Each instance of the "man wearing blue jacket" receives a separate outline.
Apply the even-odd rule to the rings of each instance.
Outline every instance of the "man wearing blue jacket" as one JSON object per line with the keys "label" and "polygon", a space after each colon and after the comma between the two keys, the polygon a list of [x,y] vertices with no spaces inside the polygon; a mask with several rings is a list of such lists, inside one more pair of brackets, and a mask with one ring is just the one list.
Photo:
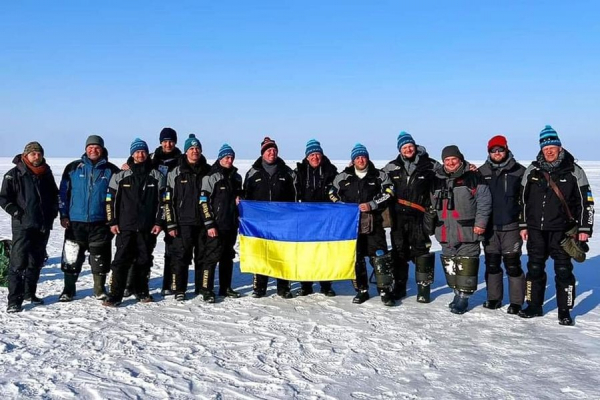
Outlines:
{"label": "man wearing blue jacket", "polygon": [[89,259],[94,281],[94,296],[101,301],[106,298],[105,284],[107,274],[110,270],[112,234],[107,223],[105,203],[106,192],[112,175],[120,169],[108,161],[108,154],[101,136],[91,135],[86,139],[85,152],[81,158],[72,162],[66,166],[61,180],[59,196],[60,200],[59,205],[61,224],[65,229],[65,238],[62,257],[61,268],[64,273],[64,289],[59,298],[61,302],[71,302],[76,294],[76,283],[85,259],[85,252],[89,250]]}

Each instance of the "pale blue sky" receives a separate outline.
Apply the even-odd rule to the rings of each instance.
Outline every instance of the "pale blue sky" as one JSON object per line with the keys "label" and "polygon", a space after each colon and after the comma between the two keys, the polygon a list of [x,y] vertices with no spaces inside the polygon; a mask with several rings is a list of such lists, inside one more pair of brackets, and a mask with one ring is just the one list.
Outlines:
{"label": "pale blue sky", "polygon": [[327,154],[334,159],[348,158],[353,144],[359,141],[367,146],[373,159],[391,159],[397,155],[396,138],[401,129],[409,132],[438,159],[442,146],[457,143],[469,159],[484,159],[487,140],[495,134],[505,134],[517,158],[532,159],[538,151],[538,133],[547,123],[556,127],[565,147],[581,160],[599,159],[597,149],[600,103],[600,2],[594,1],[277,1],[7,1],[0,3],[0,156],[10,156],[20,152],[27,141],[40,140],[48,157],[76,157],[82,153],[86,136],[93,133],[102,135],[112,155],[125,156],[134,137],[146,139],[152,149],[158,145],[158,132],[166,125],[178,130],[181,148],[186,135],[193,132],[201,139],[206,156],[211,159],[225,140],[233,146],[240,158],[256,158],[265,134],[278,141],[281,157],[294,160],[303,157],[306,140],[319,138]]}

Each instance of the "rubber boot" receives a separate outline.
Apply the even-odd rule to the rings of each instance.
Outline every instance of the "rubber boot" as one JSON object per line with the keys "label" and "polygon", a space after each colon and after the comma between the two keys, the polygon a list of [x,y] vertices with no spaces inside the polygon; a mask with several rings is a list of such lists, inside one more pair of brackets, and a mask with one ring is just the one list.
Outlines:
{"label": "rubber boot", "polygon": [[105,287],[106,281],[106,275],[104,274],[93,274],[93,278],[94,284],[93,288],[94,294],[95,299],[100,300],[105,300],[107,299],[107,295]]}
{"label": "rubber boot", "polygon": [[76,294],[76,283],[78,278],[78,274],[74,274],[64,273],[64,287],[63,291],[59,297],[59,302],[68,302],[72,301]]}

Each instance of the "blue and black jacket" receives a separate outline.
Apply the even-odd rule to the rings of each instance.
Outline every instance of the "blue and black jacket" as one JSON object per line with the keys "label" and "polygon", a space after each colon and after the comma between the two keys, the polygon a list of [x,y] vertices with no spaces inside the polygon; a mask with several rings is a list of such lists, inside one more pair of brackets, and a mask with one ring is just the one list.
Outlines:
{"label": "blue and black jacket", "polygon": [[108,161],[106,150],[104,156],[95,164],[84,154],[80,159],[72,162],[66,166],[61,180],[59,194],[59,209],[61,218],[68,218],[72,221],[87,223],[106,221],[105,197],[112,175],[118,172],[119,168]]}

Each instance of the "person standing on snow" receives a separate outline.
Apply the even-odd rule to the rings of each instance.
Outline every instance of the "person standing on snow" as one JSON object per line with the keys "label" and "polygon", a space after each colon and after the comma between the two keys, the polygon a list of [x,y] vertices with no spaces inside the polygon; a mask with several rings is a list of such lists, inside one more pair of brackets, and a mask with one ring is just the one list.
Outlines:
{"label": "person standing on snow", "polygon": [[[337,174],[337,169],[324,154],[320,142],[314,139],[310,139],[306,144],[305,157],[297,166],[295,170],[295,184],[297,196],[299,202],[329,202],[329,191]],[[331,298],[336,295],[334,290],[330,281],[320,282],[320,292]],[[313,293],[313,282],[301,282],[301,287],[298,292],[298,296],[305,296]]]}
{"label": "person standing on snow", "polygon": [[488,143],[488,159],[479,169],[490,190],[492,198],[492,214],[485,232],[484,247],[486,269],[485,274],[487,293],[487,299],[482,306],[489,309],[497,309],[501,307],[504,289],[503,284],[503,271],[501,265],[503,260],[508,277],[510,305],[507,310],[507,314],[517,314],[521,309],[524,301],[525,287],[525,278],[521,265],[522,246],[523,242],[519,234],[519,217],[521,210],[521,182],[525,168],[515,160],[512,153],[508,147],[506,138],[500,134],[491,138]]}
{"label": "person standing on snow", "polygon": [[366,264],[365,257],[369,257],[376,273],[378,282],[387,282],[383,288],[378,284],[382,302],[387,306],[394,306],[395,302],[391,292],[393,286],[392,265],[389,265],[389,269],[378,271],[375,265],[379,253],[384,254],[387,250],[387,245],[383,223],[382,213],[386,203],[393,195],[393,186],[388,176],[385,172],[378,170],[370,160],[368,151],[364,145],[358,143],[352,148],[351,155],[352,165],[345,169],[335,177],[330,193],[330,197],[333,202],[357,203],[361,213],[358,240],[357,239],[356,279],[352,282],[357,293],[352,302],[359,305],[369,299],[369,281]]}
{"label": "person standing on snow", "polygon": [[570,314],[576,296],[575,289],[576,281],[573,272],[571,257],[560,244],[567,238],[567,231],[573,231],[574,236],[571,240],[585,244],[592,235],[594,218],[594,202],[590,186],[584,171],[575,161],[573,155],[563,148],[557,132],[548,124],[540,133],[539,141],[541,149],[536,158],[526,170],[522,179],[523,193],[523,211],[520,223],[522,237],[527,243],[528,254],[526,296],[528,307],[518,313],[520,317],[527,318],[543,316],[543,304],[547,277],[545,271],[546,260],[551,256],[554,262],[556,293],[559,324],[572,326],[574,322]]}
{"label": "person standing on snow", "polygon": [[392,249],[394,256],[394,273],[395,283],[393,293],[395,299],[399,300],[406,296],[406,288],[409,267],[408,262],[412,260],[415,265],[415,273],[418,291],[417,296],[417,301],[423,303],[430,303],[430,286],[433,282],[434,277],[435,261],[434,254],[430,253],[431,243],[430,236],[432,227],[425,227],[424,218],[430,207],[430,199],[431,185],[435,176],[435,170],[441,168],[441,164],[429,157],[425,147],[417,146],[412,136],[406,132],[402,131],[397,138],[398,155],[396,159],[389,162],[383,169],[388,175],[394,187],[395,199],[390,207],[391,211],[392,226],[391,231]]}
{"label": "person standing on snow", "polygon": [[[159,134],[159,141],[160,145],[150,156],[153,168],[157,169],[166,179],[168,173],[176,167],[182,154],[179,148],[176,147],[177,141],[177,132],[173,129],[169,127],[164,127]],[[165,227],[163,227],[165,248],[163,271],[163,279],[161,293],[163,297],[174,294],[173,281],[173,271],[172,266],[173,262],[171,254],[171,247],[173,239],[166,231]],[[131,269],[128,275],[127,287],[125,291],[124,297],[128,297],[132,294],[131,283],[133,275]],[[127,163],[123,167],[124,170],[128,168]]]}
{"label": "person standing on snow", "polygon": [[11,216],[12,232],[12,247],[10,255],[8,277],[8,302],[7,313],[14,313],[22,311],[22,304],[24,300],[36,304],[44,304],[43,299],[36,296],[37,285],[44,261],[46,247],[53,222],[58,213],[58,189],[51,170],[44,158],[44,150],[38,142],[30,142],[25,147],[23,153],[14,157],[13,162],[16,166],[5,174],[0,192],[0,206]]}
{"label": "person standing on snow", "polygon": [[[294,173],[278,155],[278,148],[276,142],[268,137],[265,137],[261,143],[261,157],[258,158],[247,173],[244,182],[244,191],[246,200],[296,202],[296,194],[294,184]],[[260,298],[266,295],[268,280],[267,276],[255,274],[253,282],[253,290],[252,297],[256,298]],[[293,298],[289,281],[282,279],[277,279],[277,294],[281,297],[285,299]]]}
{"label": "person standing on snow", "polygon": [[442,248],[441,262],[444,269],[448,286],[454,289],[454,299],[449,305],[452,313],[462,314],[468,310],[468,298],[477,290],[477,284],[481,244],[492,209],[492,200],[489,188],[485,183],[480,173],[471,169],[457,146],[451,145],[444,148],[442,152],[443,168],[438,170],[432,186],[432,203],[437,213],[438,222],[435,231],[435,235]]}
{"label": "person standing on snow", "polygon": [[175,299],[180,302],[186,299],[189,271],[189,266],[193,258],[195,269],[195,294],[202,294],[205,301],[214,302],[214,293],[202,292],[202,269],[205,259],[207,248],[207,234],[199,203],[202,187],[202,181],[211,169],[202,153],[202,147],[201,143],[194,134],[190,134],[184,145],[184,154],[180,157],[178,166],[168,174],[164,208],[164,215],[169,236],[173,238],[171,249],[173,260],[175,280]]}
{"label": "person standing on snow", "polygon": [[130,168],[112,175],[106,196],[107,218],[111,231],[116,237],[116,253],[111,266],[112,274],[110,293],[107,299],[103,302],[104,306],[115,307],[121,304],[125,290],[128,272],[132,268],[133,278],[133,291],[136,298],[141,302],[146,303],[155,301],[149,292],[149,276],[153,261],[152,254],[156,244],[157,235],[161,232],[161,198],[165,189],[164,178],[159,171],[153,168],[148,155],[148,147],[145,141],[135,138],[130,147],[130,157],[127,162]]}
{"label": "person standing on snow", "polygon": [[214,278],[217,262],[219,266],[219,296],[236,298],[241,297],[239,293],[232,289],[231,285],[233,272],[233,260],[235,256],[234,246],[236,242],[239,223],[238,219],[239,215],[237,205],[242,194],[242,178],[237,172],[237,168],[233,166],[235,151],[227,144],[223,144],[219,151],[217,159],[206,176],[202,179],[202,188],[200,196],[200,205],[202,212],[202,216],[207,233],[206,252],[204,261],[202,265],[201,290],[202,295],[208,300],[214,299]]}
{"label": "person standing on snow", "polygon": [[107,189],[112,175],[119,171],[118,167],[108,161],[108,152],[104,146],[104,139],[97,135],[92,135],[87,138],[85,145],[85,152],[81,158],[70,163],[66,166],[61,180],[59,193],[60,199],[59,206],[61,227],[65,228],[65,236],[61,266],[64,276],[64,288],[59,298],[60,302],[71,302],[76,294],[76,285],[85,257],[85,252],[89,250],[89,261],[93,276],[94,284],[94,295],[96,299],[106,300],[106,277],[110,270],[112,251],[112,240],[113,236],[107,223],[105,202]]}

